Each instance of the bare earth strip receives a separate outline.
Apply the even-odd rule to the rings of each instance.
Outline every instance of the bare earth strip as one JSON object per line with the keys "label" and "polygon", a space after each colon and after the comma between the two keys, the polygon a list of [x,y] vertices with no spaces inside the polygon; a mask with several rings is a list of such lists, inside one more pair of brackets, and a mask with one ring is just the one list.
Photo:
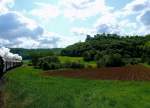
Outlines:
{"label": "bare earth strip", "polygon": [[75,78],[83,78],[88,79],[105,80],[126,80],[143,81],[149,81],[150,79],[150,68],[145,67],[142,65],[137,65],[133,66],[119,67],[106,68],[92,69],[71,70],[64,70],[52,71],[44,72],[44,75],[49,76],[59,76]]}

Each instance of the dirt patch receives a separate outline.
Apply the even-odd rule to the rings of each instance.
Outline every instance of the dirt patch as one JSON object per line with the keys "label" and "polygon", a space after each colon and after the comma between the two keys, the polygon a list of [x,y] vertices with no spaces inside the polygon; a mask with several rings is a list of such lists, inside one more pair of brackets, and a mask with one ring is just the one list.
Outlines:
{"label": "dirt patch", "polygon": [[61,76],[65,77],[78,78],[93,79],[108,80],[133,80],[137,81],[140,80],[145,81],[149,81],[150,79],[150,68],[148,68],[142,65],[137,65],[133,66],[119,67],[106,68],[92,69],[71,70],[66,70],[52,71],[44,72],[43,75],[50,76]]}

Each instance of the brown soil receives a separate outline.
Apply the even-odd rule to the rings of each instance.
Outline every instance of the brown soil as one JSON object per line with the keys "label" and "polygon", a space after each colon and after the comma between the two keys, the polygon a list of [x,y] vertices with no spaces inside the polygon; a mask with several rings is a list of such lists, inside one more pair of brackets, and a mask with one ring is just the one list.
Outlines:
{"label": "brown soil", "polygon": [[108,80],[138,80],[149,81],[150,79],[150,68],[145,67],[141,65],[136,65],[134,66],[118,67],[107,68],[91,69],[72,70],[62,70],[52,71],[44,72],[44,75],[49,76],[61,76],[65,77],[78,78],[93,79]]}

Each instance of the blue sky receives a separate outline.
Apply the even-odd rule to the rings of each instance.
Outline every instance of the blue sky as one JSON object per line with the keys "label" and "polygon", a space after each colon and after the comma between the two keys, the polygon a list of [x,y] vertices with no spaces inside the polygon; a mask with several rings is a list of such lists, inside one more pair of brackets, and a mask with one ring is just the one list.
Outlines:
{"label": "blue sky", "polygon": [[144,35],[150,33],[150,0],[0,0],[0,46],[11,47],[34,48],[46,48],[61,47],[65,47],[76,42],[83,41],[87,34],[93,35],[99,33],[116,33],[122,35]]}

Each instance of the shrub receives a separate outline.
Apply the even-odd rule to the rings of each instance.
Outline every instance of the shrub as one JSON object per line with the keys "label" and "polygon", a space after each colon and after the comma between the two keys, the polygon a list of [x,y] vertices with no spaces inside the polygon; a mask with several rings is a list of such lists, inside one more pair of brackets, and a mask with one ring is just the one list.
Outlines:
{"label": "shrub", "polygon": [[141,62],[145,63],[150,64],[150,56],[148,55],[143,55],[142,58]]}
{"label": "shrub", "polygon": [[58,58],[59,57],[53,56],[47,56],[49,57],[44,57],[39,59],[38,64],[38,66],[44,70],[52,70],[61,68],[61,64]]}
{"label": "shrub", "polygon": [[66,68],[79,69],[84,68],[86,66],[84,64],[77,62],[67,62],[63,64],[63,67]]}
{"label": "shrub", "polygon": [[100,67],[106,66],[107,67],[116,67],[125,65],[125,64],[120,54],[112,54],[108,55],[104,55],[101,59],[97,61],[97,66]]}
{"label": "shrub", "polygon": [[99,53],[98,53],[94,56],[94,60],[98,60],[103,56]]}
{"label": "shrub", "polygon": [[86,68],[90,69],[94,67],[92,65],[88,65],[87,64]]}
{"label": "shrub", "polygon": [[50,68],[49,64],[47,62],[43,62],[45,63],[42,63],[41,68],[44,70],[49,70]]}
{"label": "shrub", "polygon": [[106,65],[106,61],[104,57],[103,57],[97,61],[97,67],[105,67]]}
{"label": "shrub", "polygon": [[83,56],[84,61],[89,61],[93,60],[92,56],[89,52],[85,52]]}
{"label": "shrub", "polygon": [[38,66],[39,60],[41,58],[45,58],[47,56],[51,56],[49,55],[53,56],[53,53],[50,51],[41,51],[37,52],[33,50],[34,51],[32,51],[29,53],[31,60],[33,66]]}
{"label": "shrub", "polygon": [[135,65],[141,63],[141,59],[139,58],[132,58],[130,64]]}
{"label": "shrub", "polygon": [[61,65],[61,63],[50,63],[49,66],[50,64],[50,69],[53,70],[62,68]]}
{"label": "shrub", "polygon": [[27,65],[29,66],[33,66],[32,62],[30,60]]}
{"label": "shrub", "polygon": [[83,64],[79,62],[67,62],[63,64],[60,63],[60,61],[57,56],[47,56],[49,57],[44,57],[39,59],[38,61],[38,65],[34,67],[40,68],[44,70],[53,70],[63,68],[67,68],[80,69],[85,67],[84,64]]}
{"label": "shrub", "polygon": [[89,50],[91,51],[86,51],[83,55],[84,62],[85,61],[93,61],[96,54],[96,51],[94,50]]}
{"label": "shrub", "polygon": [[61,65],[57,63],[49,63],[45,62],[43,63],[41,68],[44,70],[51,70],[60,69],[61,67]]}

